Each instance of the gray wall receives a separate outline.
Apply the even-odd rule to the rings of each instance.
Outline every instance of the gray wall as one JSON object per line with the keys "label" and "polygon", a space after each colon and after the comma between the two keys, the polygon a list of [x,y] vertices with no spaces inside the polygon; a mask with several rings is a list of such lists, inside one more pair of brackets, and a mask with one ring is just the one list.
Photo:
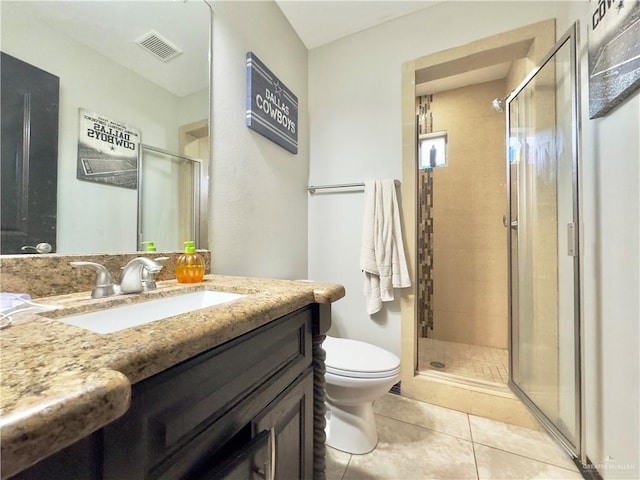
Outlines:
{"label": "gray wall", "polygon": [[[213,272],[221,274],[263,276],[294,279],[307,277],[307,209],[308,151],[309,145],[307,95],[307,50],[274,2],[214,2],[213,75],[213,117],[212,128],[213,154],[210,183],[211,189],[210,248],[212,252]],[[252,50],[280,80],[298,97],[299,105],[298,139],[299,153],[295,156],[250,129],[245,125],[246,71],[246,54]]]}

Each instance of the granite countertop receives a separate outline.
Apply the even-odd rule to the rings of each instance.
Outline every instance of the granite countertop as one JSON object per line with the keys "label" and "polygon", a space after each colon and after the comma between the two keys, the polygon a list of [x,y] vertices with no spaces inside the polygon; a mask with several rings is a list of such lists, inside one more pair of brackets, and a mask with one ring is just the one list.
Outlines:
{"label": "granite countertop", "polygon": [[[158,282],[158,289],[151,292],[95,300],[90,298],[89,292],[41,298],[37,302],[61,305],[62,309],[36,314],[25,313],[15,317],[11,326],[0,331],[0,397],[1,477],[5,478],[20,471],[97,430],[124,414],[130,406],[131,385],[216,346],[312,303],[332,303],[344,296],[344,288],[340,285],[298,281],[207,275],[201,284],[178,284],[174,281]],[[56,321],[55,317],[68,315],[204,289],[241,293],[247,295],[230,303],[207,308],[108,334],[99,334]]]}

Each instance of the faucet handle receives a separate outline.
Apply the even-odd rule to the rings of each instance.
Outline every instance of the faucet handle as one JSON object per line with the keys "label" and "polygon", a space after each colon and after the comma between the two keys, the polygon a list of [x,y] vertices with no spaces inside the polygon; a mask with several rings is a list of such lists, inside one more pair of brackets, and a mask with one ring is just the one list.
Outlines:
{"label": "faucet handle", "polygon": [[[155,280],[155,274],[160,272],[152,272],[144,266],[141,273],[141,280],[143,288],[143,291],[148,291],[156,289],[157,287]],[[159,257],[152,260],[161,265],[167,260],[171,257]]]}
{"label": "faucet handle", "polygon": [[94,298],[102,298],[115,295],[115,287],[111,276],[108,270],[103,265],[93,262],[77,261],[68,263],[74,268],[85,267],[91,268],[97,271],[96,280],[96,287],[92,290],[91,297]]}

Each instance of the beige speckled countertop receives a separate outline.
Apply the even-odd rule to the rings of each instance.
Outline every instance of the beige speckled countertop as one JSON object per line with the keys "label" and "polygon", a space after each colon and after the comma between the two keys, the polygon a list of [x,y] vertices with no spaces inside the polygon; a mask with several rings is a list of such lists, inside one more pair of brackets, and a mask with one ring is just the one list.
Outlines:
{"label": "beige speckled countertop", "polygon": [[[91,299],[88,292],[37,299],[41,302],[62,305],[63,309],[33,315],[26,313],[15,317],[12,326],[0,331],[0,399],[1,477],[6,478],[71,444],[123,415],[130,405],[131,385],[183,361],[311,303],[331,303],[345,296],[341,285],[307,282],[207,275],[202,283],[190,285],[169,281],[159,282],[157,290],[141,294],[125,295],[96,300]],[[108,334],[99,334],[62,323],[54,318],[93,310],[204,289],[243,293],[248,295],[231,302]]]}

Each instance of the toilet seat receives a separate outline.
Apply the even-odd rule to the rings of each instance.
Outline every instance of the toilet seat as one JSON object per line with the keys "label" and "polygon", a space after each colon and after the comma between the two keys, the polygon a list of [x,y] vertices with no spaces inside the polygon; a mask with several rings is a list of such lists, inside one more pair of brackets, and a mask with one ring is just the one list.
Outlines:
{"label": "toilet seat", "polygon": [[400,374],[400,359],[394,354],[374,345],[354,340],[331,337],[327,336],[324,341],[323,347],[327,354],[325,363],[327,372],[338,376],[354,378],[384,378]]}

